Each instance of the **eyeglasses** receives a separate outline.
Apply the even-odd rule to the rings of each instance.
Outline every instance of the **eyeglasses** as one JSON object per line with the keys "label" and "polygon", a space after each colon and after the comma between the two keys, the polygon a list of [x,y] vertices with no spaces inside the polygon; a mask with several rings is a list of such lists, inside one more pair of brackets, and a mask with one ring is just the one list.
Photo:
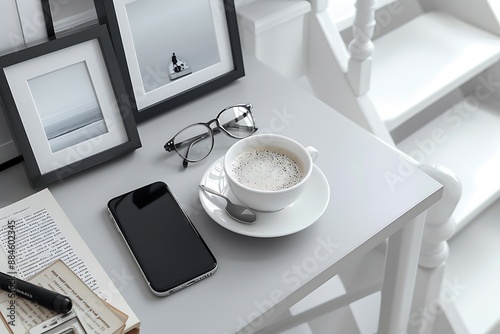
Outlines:
{"label": "eyeglasses", "polygon": [[[210,154],[213,148],[214,142],[214,133],[222,132],[231,137],[237,139],[241,139],[252,135],[257,129],[251,109],[254,107],[250,104],[238,104],[226,108],[219,113],[216,118],[206,123],[196,123],[186,127],[180,131],[163,146],[168,153],[175,150],[183,160],[183,166],[186,168],[189,162],[197,162],[202,160]],[[215,122],[217,127],[213,128],[210,125]]]}

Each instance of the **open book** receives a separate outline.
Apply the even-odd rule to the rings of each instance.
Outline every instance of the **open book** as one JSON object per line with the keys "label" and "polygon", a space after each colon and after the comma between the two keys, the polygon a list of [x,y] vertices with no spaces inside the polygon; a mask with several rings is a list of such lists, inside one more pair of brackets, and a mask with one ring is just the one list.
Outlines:
{"label": "open book", "polygon": [[123,333],[128,315],[110,306],[90,289],[63,261],[57,260],[56,262],[37,274],[29,280],[29,282],[47,289],[57,292],[70,298],[73,306],[70,312],[63,314],[58,313],[7,292],[0,293],[0,316],[2,316],[6,331],[12,334],[72,333],[77,334],[95,333],[106,334],[119,334]]}
{"label": "open book", "polygon": [[124,333],[138,333],[140,324],[139,320],[81,237],[48,189],[46,189],[1,209],[0,210],[0,270],[6,273],[24,280],[29,280],[58,260],[64,262],[89,289],[116,310],[115,314],[124,313],[128,318],[126,319]]}

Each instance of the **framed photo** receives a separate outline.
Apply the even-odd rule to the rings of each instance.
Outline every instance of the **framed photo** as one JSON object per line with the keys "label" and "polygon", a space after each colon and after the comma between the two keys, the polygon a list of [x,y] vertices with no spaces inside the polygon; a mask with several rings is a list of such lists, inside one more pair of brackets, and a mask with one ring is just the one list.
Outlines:
{"label": "framed photo", "polygon": [[117,67],[111,42],[106,26],[98,26],[69,36],[32,47],[0,58],[0,97],[18,150],[24,159],[27,173],[34,188],[41,187],[139,148],[141,145],[133,115],[134,108],[125,89],[119,68]]}
{"label": "framed photo", "polygon": [[107,24],[115,49],[119,65],[124,76],[127,89],[134,96],[136,104],[136,121],[139,122],[203,95],[239,78],[245,76],[235,8],[233,0],[193,0],[187,1],[143,0],[94,0],[99,22]]}
{"label": "framed photo", "polygon": [[[49,39],[59,38],[97,24],[98,22],[93,0],[80,0],[76,1],[68,0],[36,0],[41,2],[42,9],[44,16],[46,30]],[[21,2],[26,0],[17,0]]]}

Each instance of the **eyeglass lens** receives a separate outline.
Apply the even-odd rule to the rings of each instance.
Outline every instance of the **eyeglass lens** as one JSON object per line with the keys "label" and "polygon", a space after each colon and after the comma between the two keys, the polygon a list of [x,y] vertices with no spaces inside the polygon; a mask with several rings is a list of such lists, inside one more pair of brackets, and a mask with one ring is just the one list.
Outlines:
{"label": "eyeglass lens", "polygon": [[211,152],[213,144],[213,137],[212,132],[209,127],[203,124],[195,124],[186,128],[178,133],[175,138],[175,143],[178,144],[182,143],[182,145],[176,145],[176,149],[181,156],[193,162],[201,160],[205,158]]}
{"label": "eyeglass lens", "polygon": [[232,136],[236,138],[244,138],[250,135],[255,131],[255,127],[254,120],[248,108],[244,106],[236,106],[225,110],[219,114],[218,119],[219,125],[225,130]]}

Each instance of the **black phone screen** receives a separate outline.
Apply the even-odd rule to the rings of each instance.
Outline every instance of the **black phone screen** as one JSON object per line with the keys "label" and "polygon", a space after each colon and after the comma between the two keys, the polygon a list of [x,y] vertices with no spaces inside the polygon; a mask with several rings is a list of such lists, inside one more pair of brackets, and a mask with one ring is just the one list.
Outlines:
{"label": "black phone screen", "polygon": [[110,200],[108,206],[110,213],[153,291],[159,294],[167,294],[177,290],[209,275],[217,268],[217,261],[170,191],[167,185],[162,182],[156,182]]}

